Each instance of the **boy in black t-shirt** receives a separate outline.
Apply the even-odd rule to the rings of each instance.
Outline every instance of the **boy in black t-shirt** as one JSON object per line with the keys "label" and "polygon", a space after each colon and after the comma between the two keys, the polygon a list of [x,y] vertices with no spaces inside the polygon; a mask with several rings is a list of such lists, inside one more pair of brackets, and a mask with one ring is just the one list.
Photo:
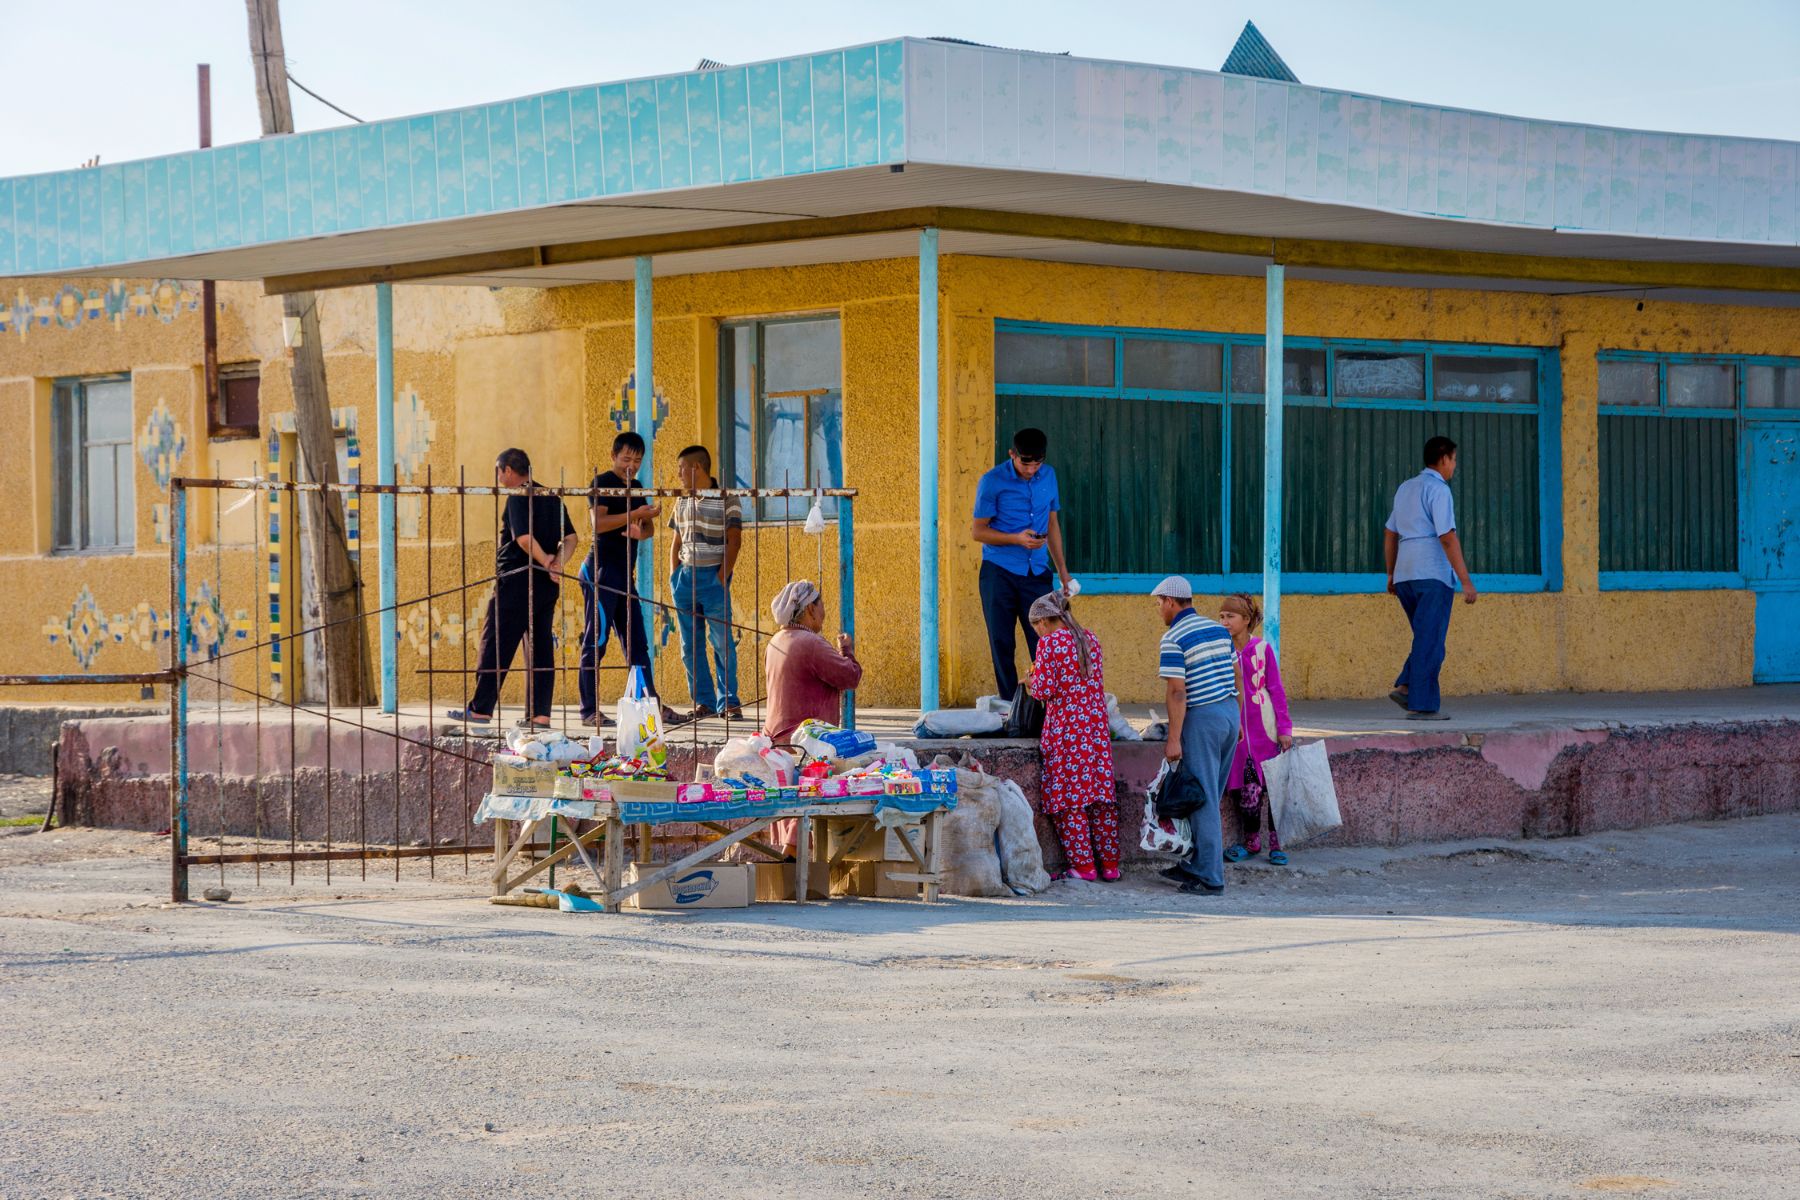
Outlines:
{"label": "boy in black t-shirt", "polygon": [[[609,636],[616,634],[625,649],[628,665],[642,667],[651,695],[657,694],[648,652],[648,641],[634,579],[639,543],[652,537],[660,508],[649,496],[591,496],[589,508],[594,544],[582,580],[584,623],[578,677],[583,722],[601,727],[606,721],[597,704],[596,676]],[[624,431],[613,440],[610,470],[596,474],[589,486],[596,489],[624,489],[631,486],[644,458],[645,444],[638,432]],[[663,705],[664,723],[672,723],[675,713]]]}
{"label": "boy in black t-shirt", "polygon": [[576,530],[560,497],[539,492],[531,480],[529,458],[522,449],[508,448],[496,460],[496,486],[508,488],[531,488],[532,494],[507,497],[496,547],[496,584],[485,615],[478,656],[476,689],[466,708],[449,712],[450,719],[478,725],[491,721],[500,690],[522,638],[526,641],[528,678],[526,718],[529,723],[548,728],[556,679],[553,649],[554,618],[561,574],[577,544]]}

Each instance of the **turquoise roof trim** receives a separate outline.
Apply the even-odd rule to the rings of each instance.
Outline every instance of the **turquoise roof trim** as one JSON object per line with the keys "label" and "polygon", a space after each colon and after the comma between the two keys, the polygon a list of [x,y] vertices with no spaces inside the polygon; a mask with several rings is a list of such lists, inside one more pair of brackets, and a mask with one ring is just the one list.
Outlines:
{"label": "turquoise roof trim", "polygon": [[778,61],[571,89],[435,114],[379,121],[88,169],[0,180],[0,276],[91,269],[254,245],[612,196],[807,174],[904,161],[904,41],[896,40]]}
{"label": "turquoise roof trim", "polygon": [[1220,69],[1221,73],[1249,76],[1294,83],[1301,82],[1252,22],[1248,20],[1237,41]]}

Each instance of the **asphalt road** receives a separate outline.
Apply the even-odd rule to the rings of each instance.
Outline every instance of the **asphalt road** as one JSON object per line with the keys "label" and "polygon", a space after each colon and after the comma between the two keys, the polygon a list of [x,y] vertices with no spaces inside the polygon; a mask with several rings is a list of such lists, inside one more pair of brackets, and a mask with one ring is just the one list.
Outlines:
{"label": "asphalt road", "polygon": [[232,902],[165,907],[164,843],[136,833],[0,831],[1,1197],[247,1196],[1021,1197],[1800,1197],[1800,817],[1784,816],[1566,840],[1295,854],[1293,869],[1238,868],[1225,898],[1182,897],[1148,876],[1117,885],[1060,884],[1036,901],[850,902],[669,915],[580,916],[489,906],[459,863],[378,879],[231,875]]}

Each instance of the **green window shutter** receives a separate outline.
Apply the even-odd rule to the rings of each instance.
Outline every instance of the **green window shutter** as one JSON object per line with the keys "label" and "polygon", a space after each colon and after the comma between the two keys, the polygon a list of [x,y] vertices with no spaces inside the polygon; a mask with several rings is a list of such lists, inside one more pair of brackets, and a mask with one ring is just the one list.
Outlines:
{"label": "green window shutter", "polygon": [[[1472,573],[1533,574],[1540,572],[1537,414],[1295,406],[1284,408],[1284,571],[1312,573],[1383,573],[1384,529],[1396,487],[1422,469],[1420,454],[1426,438],[1441,433],[1459,443],[1458,470],[1453,483],[1458,529]],[[1232,570],[1257,574],[1262,565],[1263,407],[1239,404],[1233,412],[1232,495]]]}
{"label": "green window shutter", "polygon": [[1599,417],[1600,515],[1600,570],[1611,572],[1729,572],[1737,570],[1737,422],[1731,418],[1669,417],[1651,413],[1643,415],[1603,414]]}
{"label": "green window shutter", "polygon": [[1043,429],[1049,437],[1048,459],[1058,476],[1066,554],[1074,574],[1218,573],[1221,561],[1221,408],[1215,404],[1143,400],[1002,395],[996,398],[996,458],[1003,461],[1014,431],[1025,426]]}

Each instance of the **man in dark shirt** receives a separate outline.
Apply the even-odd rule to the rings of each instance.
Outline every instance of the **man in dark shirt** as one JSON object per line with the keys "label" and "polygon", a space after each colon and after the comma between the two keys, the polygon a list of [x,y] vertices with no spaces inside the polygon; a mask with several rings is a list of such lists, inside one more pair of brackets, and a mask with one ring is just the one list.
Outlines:
{"label": "man in dark shirt", "polygon": [[[595,496],[590,498],[593,547],[582,584],[584,623],[578,677],[583,722],[599,727],[607,722],[597,703],[596,676],[609,637],[616,634],[625,649],[628,665],[642,667],[651,695],[656,694],[643,619],[634,580],[639,542],[651,538],[661,508],[646,496]],[[614,438],[610,470],[597,474],[589,486],[595,489],[623,489],[640,485],[632,483],[643,461],[646,446],[640,434],[627,430]],[[665,721],[674,715],[664,706]]]}
{"label": "man in dark shirt", "polygon": [[450,712],[451,719],[479,725],[491,721],[504,680],[521,640],[525,639],[528,676],[526,722],[548,727],[556,679],[553,648],[554,620],[561,574],[577,544],[576,530],[560,497],[539,491],[531,479],[530,461],[524,450],[508,448],[496,460],[496,486],[529,489],[529,494],[507,496],[497,543],[495,588],[486,610],[478,656],[476,690],[465,709]]}

